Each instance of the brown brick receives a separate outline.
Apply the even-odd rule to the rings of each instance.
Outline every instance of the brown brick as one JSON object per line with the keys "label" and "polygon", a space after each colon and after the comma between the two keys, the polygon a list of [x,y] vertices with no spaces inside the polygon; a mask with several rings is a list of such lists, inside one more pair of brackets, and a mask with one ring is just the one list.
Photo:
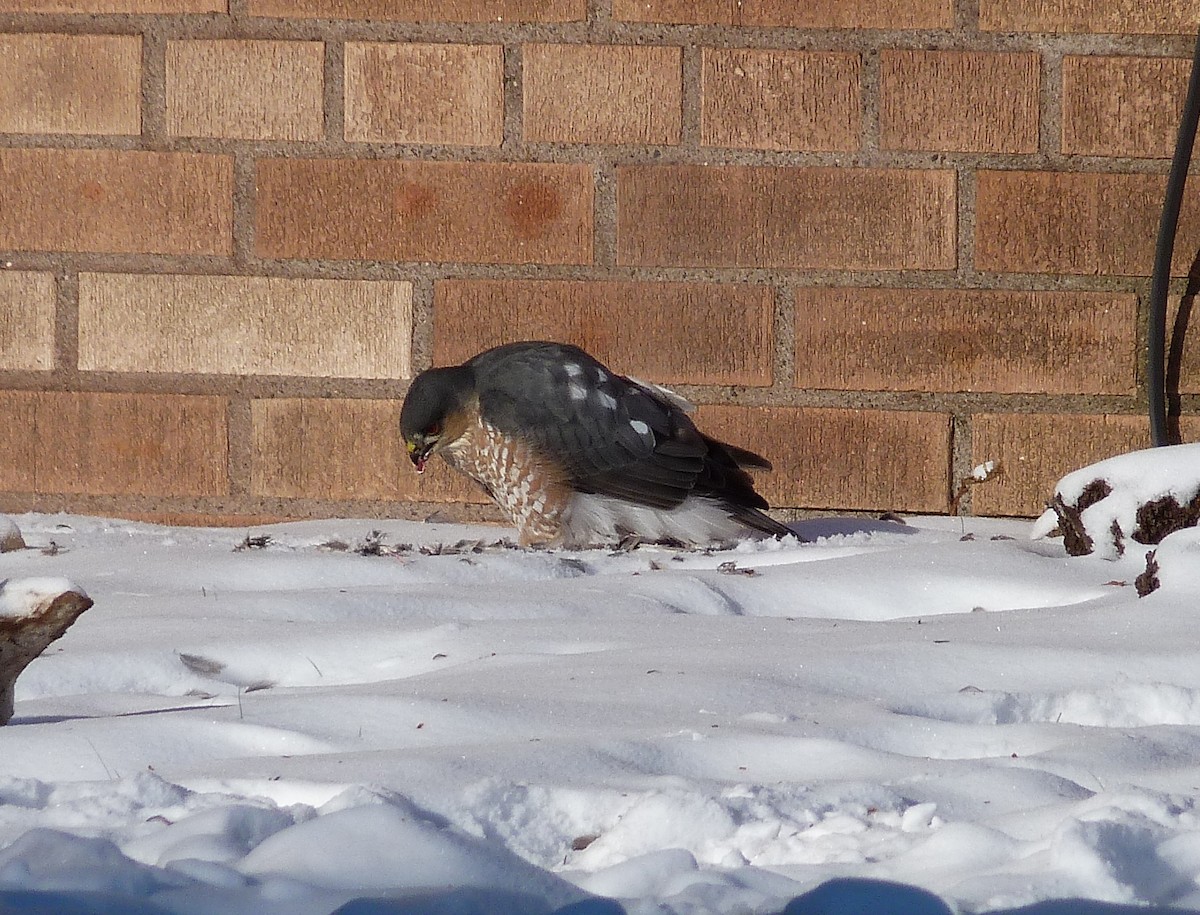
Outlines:
{"label": "brown brick", "polygon": [[[1165,366],[1167,377],[1167,387],[1171,393],[1200,394],[1200,309],[1193,295],[1182,301],[1179,296],[1170,296],[1168,302],[1168,310],[1166,332],[1167,360]],[[1180,315],[1180,307],[1184,300],[1187,304],[1185,312]]]}
{"label": "brown brick", "polygon": [[402,446],[399,433],[400,401],[385,400],[319,399],[273,399],[251,401],[252,439],[251,493],[256,496],[344,501],[360,500],[487,501],[478,489],[439,460],[430,463],[425,475],[417,475]]}
{"label": "brown brick", "polygon": [[1191,65],[1188,60],[1165,58],[1066,56],[1063,61],[1062,151],[1067,154],[1156,158],[1172,157]]}
{"label": "brown brick", "polygon": [[46,149],[0,149],[0,249],[202,255],[228,255],[232,249],[232,160],[226,156],[155,152]]}
{"label": "brown brick", "polygon": [[701,140],[705,146],[791,150],[858,150],[860,143],[862,112],[860,86],[861,56],[857,53],[705,48],[702,52],[702,89]]}
{"label": "brown brick", "polygon": [[526,141],[545,142],[616,144],[677,144],[680,138],[682,105],[682,51],[680,47],[529,44],[523,50],[524,84],[524,134]]}
{"label": "brown brick", "polygon": [[579,21],[587,15],[587,0],[249,0],[249,15],[306,18],[328,18],[442,22],[498,22],[502,23]]}
{"label": "brown brick", "polygon": [[0,270],[0,370],[49,370],[55,367],[55,283],[51,274],[45,273]]}
{"label": "brown brick", "polygon": [[758,487],[773,506],[846,510],[947,511],[949,502],[950,418],[940,413],[815,408],[704,406],[697,411],[697,424],[711,435],[758,452],[774,463],[773,472],[757,474]]}
{"label": "brown brick", "polygon": [[90,13],[174,14],[195,13],[226,13],[228,6],[227,0],[0,0],[0,12],[85,14]]}
{"label": "brown brick", "polygon": [[954,23],[953,0],[816,0],[798,3],[794,0],[613,0],[614,18],[634,22],[773,27],[860,29],[927,29],[950,28]]}
{"label": "brown brick", "polygon": [[320,42],[248,40],[206,40],[202,41],[169,41],[166,53],[167,130],[171,135],[184,136],[277,140],[317,140],[323,137],[323,85],[324,45]]}
{"label": "brown brick", "polygon": [[497,45],[374,43],[348,43],[345,50],[346,141],[441,144],[471,146],[498,146],[502,140],[504,112],[503,85],[503,48]]}
{"label": "brown brick", "polygon": [[287,522],[296,520],[296,514],[287,515],[275,513],[228,511],[230,512],[216,512],[185,510],[162,510],[144,511],[132,510],[121,507],[110,508],[106,507],[105,514],[124,519],[165,526],[247,528]]}
{"label": "brown brick", "polygon": [[764,286],[675,283],[472,280],[447,280],[436,283],[434,313],[434,364],[457,364],[491,346],[528,339],[546,339],[578,344],[617,371],[664,383],[771,385],[772,379],[772,334],[773,290]]}
{"label": "brown brick", "polygon": [[0,34],[0,132],[34,134],[47,133],[133,135],[140,133],[140,104],[141,36],[33,34]]}
{"label": "brown brick", "polygon": [[1022,32],[1144,34],[1194,34],[1196,27],[1196,9],[1194,0],[1153,0],[1149,2],[1132,2],[1128,0],[979,0],[979,23],[982,30]]}
{"label": "brown brick", "polygon": [[225,494],[228,490],[226,404],[224,398],[200,396],[0,391],[0,452],[7,458],[0,465],[0,490],[14,492],[181,496],[212,496]]}
{"label": "brown brick", "polygon": [[[990,482],[972,488],[972,512],[979,515],[1035,516],[1041,514],[1054,492],[1055,484],[1064,474],[1117,454],[1150,447],[1148,420],[1143,416],[1119,415],[981,414],[972,418],[972,461],[978,463],[989,460],[1000,461],[1004,472]],[[1180,424],[1185,440],[1200,440],[1200,417],[1184,417]]]}
{"label": "brown brick", "polygon": [[796,292],[796,387],[809,389],[1080,394],[1134,394],[1137,298],[1132,294],[845,288],[803,288]]}
{"label": "brown brick", "polygon": [[403,282],[175,275],[84,274],[79,277],[79,369],[86,371],[150,372],[327,377],[386,378],[408,377],[410,370],[412,284]]}
{"label": "brown brick", "polygon": [[624,265],[778,267],[841,269],[882,269],[946,270],[955,267],[955,172],[933,170],[684,166],[632,166],[618,168],[618,262]]}
{"label": "brown brick", "polygon": [[592,174],[589,165],[522,164],[369,160],[269,159],[258,162],[256,251],[262,257],[506,263],[586,264],[592,260]]}
{"label": "brown brick", "polygon": [[1040,59],[1036,53],[997,53],[966,51],[884,50],[880,57],[880,146],[886,149],[937,150],[977,152],[1028,153],[1038,149],[1039,125]]}
{"label": "brown brick", "polygon": [[[1153,264],[1154,247],[1166,181],[1156,174],[1068,173],[1017,171],[979,171],[978,176],[975,258],[978,269],[1008,272],[1059,273],[1087,275],[1149,275]],[[1183,204],[1173,274],[1185,274],[1200,243],[1200,188],[1189,185]]]}

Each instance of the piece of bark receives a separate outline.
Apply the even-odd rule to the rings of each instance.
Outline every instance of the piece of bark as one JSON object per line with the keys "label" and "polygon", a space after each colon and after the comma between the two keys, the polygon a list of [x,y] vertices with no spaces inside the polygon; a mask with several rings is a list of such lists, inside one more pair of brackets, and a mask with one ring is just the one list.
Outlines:
{"label": "piece of bark", "polygon": [[1104,480],[1095,480],[1086,487],[1075,504],[1066,503],[1060,494],[1056,492],[1050,504],[1058,518],[1059,528],[1063,534],[1065,547],[1069,555],[1078,556],[1090,554],[1094,548],[1094,542],[1081,517],[1083,511],[1092,505],[1111,494],[1112,487]]}
{"label": "piece of bark", "polygon": [[1146,569],[1136,577],[1135,582],[1136,591],[1139,597],[1144,597],[1161,587],[1158,575],[1160,568],[1156,558],[1156,551],[1152,550],[1146,553]]}
{"label": "piece of bark", "polygon": [[14,687],[17,676],[53,642],[63,635],[81,614],[93,605],[93,601],[83,593],[71,589],[54,596],[49,596],[27,613],[10,616],[0,615],[0,725],[7,724],[14,712]]}
{"label": "piece of bark", "polygon": [[1131,538],[1143,544],[1156,544],[1175,531],[1190,527],[1195,527],[1200,521],[1200,492],[1194,497],[1183,505],[1172,495],[1167,495],[1161,498],[1141,504],[1138,509],[1136,518],[1137,524]]}
{"label": "piece of bark", "polygon": [[26,545],[19,529],[16,524],[4,516],[0,516],[0,553],[25,549]]}

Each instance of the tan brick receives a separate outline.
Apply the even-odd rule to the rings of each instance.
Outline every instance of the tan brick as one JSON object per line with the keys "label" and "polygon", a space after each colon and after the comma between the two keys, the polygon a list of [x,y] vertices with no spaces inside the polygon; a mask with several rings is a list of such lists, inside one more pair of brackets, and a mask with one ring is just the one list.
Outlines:
{"label": "tan brick", "polygon": [[996,31],[1068,33],[1163,34],[1194,34],[1196,29],[1196,9],[1194,0],[1153,0],[1147,3],[1136,0],[979,0],[979,23],[981,29]]}
{"label": "tan brick", "polygon": [[97,371],[375,378],[397,378],[411,375],[412,285],[404,282],[175,275],[82,274],[79,279],[79,369]]}
{"label": "tan brick", "polygon": [[[972,512],[979,515],[1038,516],[1053,495],[1056,482],[1069,472],[1120,453],[1150,447],[1148,419],[1144,416],[1120,415],[982,414],[972,418],[972,461],[978,463],[989,460],[1000,461],[1004,472],[988,483],[972,487]],[[1184,417],[1180,423],[1185,440],[1200,441],[1200,417]]]}
{"label": "tan brick", "polygon": [[249,15],[306,18],[328,18],[439,22],[498,22],[502,23],[579,21],[587,15],[587,0],[249,0]]}
{"label": "tan brick", "polygon": [[217,496],[228,491],[226,401],[219,397],[141,394],[0,391],[0,452],[7,458],[0,463],[0,490],[13,492],[180,496]]}
{"label": "tan brick", "polygon": [[[1153,264],[1154,247],[1166,181],[1156,174],[1068,173],[985,170],[978,173],[975,255],[977,268],[1005,272],[1061,273],[1087,275],[1149,275]],[[1200,189],[1189,184],[1182,208],[1173,274],[1185,274],[1200,243]]]}
{"label": "tan brick", "polygon": [[155,152],[47,149],[0,149],[0,213],[0,249],[199,255],[228,255],[232,249],[232,160],[226,156]]}
{"label": "tan brick", "polygon": [[141,36],[33,34],[0,34],[0,132],[34,134],[43,133],[133,135],[141,132],[140,113]]}
{"label": "tan brick", "polygon": [[346,141],[442,144],[469,146],[498,146],[502,140],[504,113],[503,82],[503,48],[498,45],[417,44],[397,43],[348,43],[345,49]]}
{"label": "tan brick", "polygon": [[55,284],[52,275],[46,273],[0,270],[0,370],[49,370],[55,367]]}
{"label": "tan brick", "polygon": [[480,491],[440,460],[431,462],[425,474],[418,475],[407,457],[399,437],[400,401],[337,399],[274,399],[251,401],[252,441],[251,492],[255,496],[349,501],[358,500],[487,501]]}
{"label": "tan brick", "polygon": [[860,145],[862,114],[860,83],[862,58],[858,53],[706,48],[702,52],[702,89],[701,140],[705,146],[791,150],[857,150]]}
{"label": "tan brick", "polygon": [[1133,294],[845,288],[803,288],[796,292],[795,386],[808,389],[1079,394],[1134,394],[1137,299]]}
{"label": "tan brick", "polygon": [[634,22],[771,27],[862,29],[926,29],[949,28],[954,24],[953,0],[816,0],[798,1],[794,0],[613,0],[614,18]]}
{"label": "tan brick", "polygon": [[956,185],[953,170],[732,167],[683,166],[632,166],[618,168],[618,262],[624,265],[778,267],[841,269],[952,269],[955,265]]}
{"label": "tan brick", "polygon": [[439,365],[456,364],[493,345],[531,339],[546,339],[577,344],[618,371],[662,383],[771,385],[772,379],[772,337],[773,289],[761,286],[684,283],[467,280],[447,280],[436,283],[434,311],[434,363]]}
{"label": "tan brick", "polygon": [[248,40],[168,41],[166,55],[167,130],[171,135],[182,136],[277,140],[317,140],[323,137],[323,87],[324,45],[318,42]]}
{"label": "tan brick", "polygon": [[1164,58],[1066,56],[1063,61],[1062,151],[1067,154],[1156,158],[1171,158],[1173,152],[1191,65],[1188,60]]}
{"label": "tan brick", "polygon": [[616,144],[677,144],[680,138],[682,107],[682,51],[680,47],[531,44],[523,48],[524,88],[524,134],[526,141],[545,142]]}
{"label": "tan brick", "polygon": [[880,147],[887,149],[935,150],[975,152],[1028,153],[1038,149],[1039,125],[1040,57],[1034,53],[999,53],[963,51],[884,50],[880,54]]}
{"label": "tan brick", "polygon": [[174,14],[195,13],[226,13],[228,8],[227,0],[0,0],[0,12],[85,14],[90,13]]}
{"label": "tan brick", "polygon": [[696,423],[709,434],[760,453],[774,463],[773,472],[756,474],[757,486],[773,506],[819,509],[945,512],[948,508],[951,425],[947,414],[901,411],[774,407],[704,406],[697,411]]}
{"label": "tan brick", "polygon": [[262,257],[506,263],[586,264],[592,260],[592,173],[589,165],[522,164],[372,160],[269,159],[258,161],[256,251]]}

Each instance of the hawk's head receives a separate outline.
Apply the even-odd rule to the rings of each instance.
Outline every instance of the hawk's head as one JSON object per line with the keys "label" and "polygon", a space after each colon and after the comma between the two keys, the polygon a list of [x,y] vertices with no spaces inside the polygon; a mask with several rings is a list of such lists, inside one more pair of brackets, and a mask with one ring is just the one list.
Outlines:
{"label": "hawk's head", "polygon": [[474,371],[468,366],[455,366],[427,370],[419,374],[411,384],[401,409],[400,428],[407,452],[418,472],[422,472],[430,456],[459,438],[466,429],[468,408],[474,396]]}

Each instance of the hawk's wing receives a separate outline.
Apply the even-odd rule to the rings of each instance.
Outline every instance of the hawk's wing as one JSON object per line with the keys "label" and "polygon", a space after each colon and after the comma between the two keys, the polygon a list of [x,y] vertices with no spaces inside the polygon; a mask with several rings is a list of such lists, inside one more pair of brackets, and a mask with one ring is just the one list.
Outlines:
{"label": "hawk's wing", "polygon": [[[677,506],[713,473],[711,449],[714,443],[698,432],[684,411],[651,389],[614,374],[577,347],[548,343],[527,343],[500,347],[481,354],[469,363],[474,368],[482,418],[504,432],[524,440],[548,460],[561,467],[572,486],[580,491],[608,495],[661,509]],[[729,471],[746,476],[731,459]]]}

